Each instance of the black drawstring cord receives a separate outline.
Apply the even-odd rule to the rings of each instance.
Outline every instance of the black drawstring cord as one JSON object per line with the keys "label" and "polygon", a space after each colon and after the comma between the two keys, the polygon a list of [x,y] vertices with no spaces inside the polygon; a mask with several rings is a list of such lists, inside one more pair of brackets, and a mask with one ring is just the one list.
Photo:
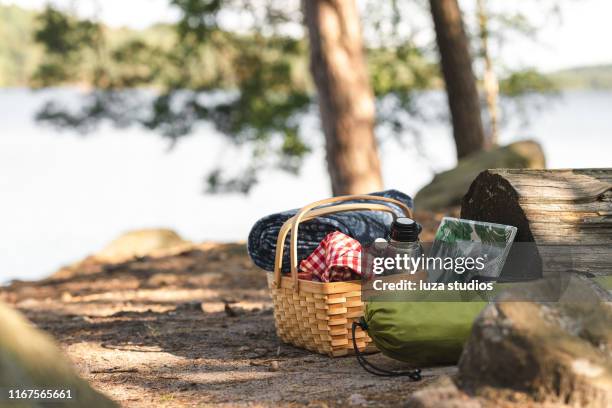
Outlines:
{"label": "black drawstring cord", "polygon": [[357,360],[363,369],[372,374],[387,377],[407,376],[414,381],[418,381],[422,379],[421,373],[421,369],[414,369],[406,371],[393,371],[380,368],[367,361],[357,346],[356,337],[356,328],[361,327],[365,332],[367,329],[367,324],[363,320],[359,321],[354,321],[352,325],[352,340]]}

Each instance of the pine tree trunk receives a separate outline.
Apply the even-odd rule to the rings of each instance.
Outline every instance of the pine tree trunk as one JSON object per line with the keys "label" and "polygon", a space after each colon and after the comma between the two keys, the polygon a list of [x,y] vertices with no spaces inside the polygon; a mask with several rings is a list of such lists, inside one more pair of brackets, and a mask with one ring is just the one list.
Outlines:
{"label": "pine tree trunk", "polygon": [[463,26],[461,12],[458,5],[457,0],[429,0],[436,33],[436,39],[440,55],[441,68],[446,85],[449,106],[452,119],[453,132],[458,159],[484,148],[484,136],[480,111],[478,92],[472,68],[468,42]]}
{"label": "pine tree trunk", "polygon": [[479,35],[481,43],[481,56],[484,61],[484,65],[483,85],[489,119],[489,125],[488,134],[486,138],[486,144],[488,148],[498,144],[498,132],[499,114],[498,105],[499,85],[498,80],[493,67],[493,62],[489,50],[489,41],[488,18],[486,7],[485,0],[477,0],[479,28]]}
{"label": "pine tree trunk", "polygon": [[382,189],[382,178],[376,140],[374,135],[375,107],[373,94],[369,83],[367,69],[364,61],[361,31],[357,7],[354,0],[304,0],[302,4],[310,42],[311,71],[318,93],[320,114],[326,141],[326,157],[334,195],[365,193]]}

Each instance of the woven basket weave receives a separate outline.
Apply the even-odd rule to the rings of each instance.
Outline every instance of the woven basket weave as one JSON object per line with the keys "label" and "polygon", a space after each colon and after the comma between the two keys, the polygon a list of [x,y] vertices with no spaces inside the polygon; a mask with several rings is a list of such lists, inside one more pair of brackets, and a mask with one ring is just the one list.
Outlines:
{"label": "woven basket weave", "polygon": [[[360,210],[385,211],[395,215],[392,208],[380,202],[393,203],[402,209],[406,216],[413,217],[409,207],[400,201],[386,197],[363,195],[354,195],[329,198],[307,205],[297,212],[295,216],[286,221],[282,227],[277,238],[274,273],[268,273],[268,283],[272,296],[277,333],[283,342],[333,357],[346,355],[353,352],[351,328],[352,322],[363,316],[363,304],[361,298],[361,281],[337,282],[326,283],[298,280],[297,240],[299,224],[322,215],[339,212]],[[291,230],[290,247],[291,276],[281,276],[284,241]],[[368,335],[359,328],[356,333],[357,345],[361,351],[372,351],[374,347]],[[337,204],[348,200],[362,200],[367,202],[360,203]]]}

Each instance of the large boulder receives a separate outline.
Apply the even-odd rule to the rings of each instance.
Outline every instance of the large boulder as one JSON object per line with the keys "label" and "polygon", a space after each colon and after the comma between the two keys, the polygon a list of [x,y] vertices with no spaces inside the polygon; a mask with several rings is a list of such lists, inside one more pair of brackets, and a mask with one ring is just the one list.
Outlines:
{"label": "large boulder", "polygon": [[416,392],[406,402],[406,408],[517,408],[526,406],[546,408],[553,407],[584,407],[607,408],[612,406],[612,305],[592,299],[576,298],[577,291],[573,291],[572,302],[551,303],[541,304],[533,302],[510,302],[489,304],[475,322],[471,336],[466,345],[460,361],[458,375],[454,378],[443,378]]}
{"label": "large boulder", "polygon": [[473,180],[484,170],[494,168],[545,168],[545,158],[542,148],[537,142],[527,140],[513,143],[509,145],[475,153],[460,160],[455,168],[435,175],[432,181],[418,192],[415,197],[415,207],[420,210],[437,210],[460,205],[462,197],[466,194]]}
{"label": "large boulder", "polygon": [[[0,303],[0,361],[0,385],[4,394],[8,389],[63,390],[70,390],[73,400],[56,400],[50,406],[61,407],[115,408],[116,404],[92,388],[89,384],[79,377],[51,338],[42,332],[36,329],[23,317],[19,313]],[[36,401],[22,401],[22,405],[2,405],[7,403],[7,395],[1,395],[0,400],[0,406],[36,407],[46,405]]]}
{"label": "large boulder", "polygon": [[131,258],[148,255],[154,252],[188,244],[189,242],[180,237],[174,230],[159,228],[157,229],[143,229],[130,231],[123,234],[111,242],[104,248],[94,255],[95,259],[108,262],[119,262],[127,260]]}
{"label": "large boulder", "polygon": [[584,407],[612,407],[612,312],[610,304],[583,300],[569,303],[502,302],[489,305],[474,323],[473,331],[460,360],[458,382],[462,389],[472,394],[498,398],[502,398],[510,392],[516,392],[528,395],[536,402],[549,402]]}

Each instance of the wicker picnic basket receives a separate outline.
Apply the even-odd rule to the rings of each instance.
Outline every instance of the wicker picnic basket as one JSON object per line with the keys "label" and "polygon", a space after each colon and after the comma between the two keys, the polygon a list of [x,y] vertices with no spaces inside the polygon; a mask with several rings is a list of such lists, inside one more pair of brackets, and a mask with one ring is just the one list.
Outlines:
{"label": "wicker picnic basket", "polygon": [[[298,230],[300,222],[307,221],[322,215],[340,212],[362,210],[390,212],[395,217],[394,209],[382,202],[392,203],[400,207],[407,217],[412,217],[411,209],[405,204],[397,200],[385,197],[365,195],[350,195],[330,198],[312,203],[302,208],[281,227],[277,240],[274,269],[274,273],[268,273],[268,283],[272,296],[277,334],[283,342],[333,357],[346,355],[353,352],[351,328],[352,322],[363,316],[363,304],[361,298],[361,284],[359,280],[353,281],[324,283],[298,279],[298,257],[297,252]],[[290,262],[291,276],[281,275],[284,242],[289,231],[291,231],[290,244]],[[366,333],[359,329],[356,334],[358,348],[362,351],[372,351],[375,347]],[[337,204],[348,200],[359,200],[365,202]]]}

